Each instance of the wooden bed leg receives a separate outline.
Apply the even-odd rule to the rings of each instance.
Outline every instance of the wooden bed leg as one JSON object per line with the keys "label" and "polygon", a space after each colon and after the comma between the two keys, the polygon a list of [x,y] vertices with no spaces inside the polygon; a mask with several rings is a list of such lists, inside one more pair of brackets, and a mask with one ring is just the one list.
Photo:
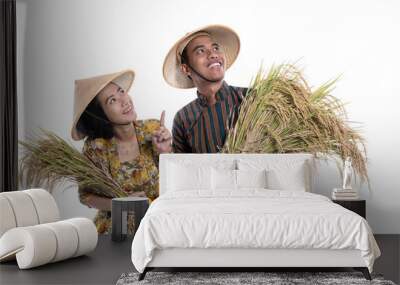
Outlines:
{"label": "wooden bed leg", "polygon": [[147,272],[148,271],[147,267],[146,267],[143,272],[139,274],[138,281],[140,281],[144,279]]}
{"label": "wooden bed leg", "polygon": [[363,267],[365,268],[362,268],[362,272],[364,276],[367,280],[372,280],[371,276],[367,267]]}
{"label": "wooden bed leg", "polygon": [[356,269],[354,270],[360,271],[362,272],[366,280],[372,280],[371,276],[367,267],[357,267],[353,269]]}

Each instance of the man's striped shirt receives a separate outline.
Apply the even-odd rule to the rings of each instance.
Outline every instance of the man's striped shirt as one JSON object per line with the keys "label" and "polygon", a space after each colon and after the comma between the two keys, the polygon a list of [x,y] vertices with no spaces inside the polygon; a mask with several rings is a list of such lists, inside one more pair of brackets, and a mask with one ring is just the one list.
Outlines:
{"label": "man's striped shirt", "polygon": [[237,119],[239,108],[243,98],[246,94],[247,88],[234,87],[229,85],[224,81],[222,86],[216,94],[216,104],[209,106],[205,97],[197,93],[198,97],[176,113],[174,119],[172,131],[173,141],[172,145],[174,153],[213,153],[220,152],[224,144],[227,135],[228,129],[234,125]]}

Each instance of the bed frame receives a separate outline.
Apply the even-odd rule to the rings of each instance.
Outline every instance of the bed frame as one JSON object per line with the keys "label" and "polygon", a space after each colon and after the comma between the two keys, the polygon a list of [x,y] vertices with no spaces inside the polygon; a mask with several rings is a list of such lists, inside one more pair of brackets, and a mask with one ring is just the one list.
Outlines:
{"label": "bed frame", "polygon": [[361,271],[367,280],[372,279],[359,250],[337,250],[303,249],[240,249],[234,248],[220,249],[210,248],[212,249],[172,248],[171,249],[157,250],[154,253],[153,259],[139,276],[139,280],[143,280],[147,272],[159,268],[175,268],[196,269],[201,268],[213,271],[212,269],[228,268],[234,271],[251,271],[257,268],[261,271],[273,268],[283,268],[287,271],[296,268],[307,268],[314,269],[329,268],[331,269],[340,267],[353,268],[354,270]]}
{"label": "bed frame", "polygon": [[[291,269],[301,268],[318,269],[324,268],[328,269],[339,268],[353,268],[354,270],[361,271],[367,280],[371,280],[371,276],[359,250],[340,250],[318,249],[276,249],[222,248],[199,249],[195,248],[171,248],[167,249],[157,249],[154,253],[153,259],[139,276],[139,280],[143,280],[147,272],[156,269],[162,269],[183,268],[186,270],[203,268],[209,270],[224,268],[230,271],[254,271],[254,269],[261,271],[283,268],[287,271]],[[271,154],[202,154],[161,154],[160,159],[160,194],[164,193],[167,178],[166,167],[168,161],[178,159],[186,159],[200,163],[204,163],[208,164],[212,161],[221,159],[228,160],[232,160],[245,157],[260,156],[266,157],[272,155]],[[293,154],[287,155],[283,154],[282,156],[290,156],[296,159],[309,159],[313,160],[313,156],[309,154]],[[309,180],[313,181],[312,173]]]}

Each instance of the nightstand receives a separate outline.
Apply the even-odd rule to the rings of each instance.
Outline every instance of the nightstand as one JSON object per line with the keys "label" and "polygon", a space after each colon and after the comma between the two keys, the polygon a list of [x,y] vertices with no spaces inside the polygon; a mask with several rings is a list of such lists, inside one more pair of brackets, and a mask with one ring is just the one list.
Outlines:
{"label": "nightstand", "polygon": [[129,211],[134,212],[134,216],[135,230],[136,231],[149,206],[149,201],[147,197],[126,197],[122,198],[112,198],[112,209],[111,213],[112,217],[112,232],[111,236],[113,241],[122,241],[126,239],[127,235],[127,216]]}
{"label": "nightstand", "polygon": [[366,218],[366,200],[332,200],[333,202],[338,204],[345,208],[354,212],[361,216],[361,217]]}

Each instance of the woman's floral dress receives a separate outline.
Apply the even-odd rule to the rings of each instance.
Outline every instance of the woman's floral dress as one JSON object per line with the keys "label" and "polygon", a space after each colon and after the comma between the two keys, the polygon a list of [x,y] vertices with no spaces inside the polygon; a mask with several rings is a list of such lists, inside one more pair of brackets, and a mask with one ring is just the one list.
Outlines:
{"label": "woman's floral dress", "polygon": [[[158,167],[158,154],[154,148],[152,142],[152,133],[160,127],[160,121],[153,119],[142,121],[136,121],[135,126],[140,153],[133,161],[120,162],[115,138],[107,139],[99,138],[92,140],[86,140],[83,147],[83,154],[91,158],[103,168],[108,169],[112,177],[122,186],[124,191],[129,195],[135,196],[139,192],[144,192],[149,199],[151,201],[158,197],[159,190],[158,178],[159,180]],[[96,226],[99,233],[111,233],[111,212],[99,210],[94,220]],[[88,205],[86,199],[91,192],[90,189],[79,187],[79,197],[82,204]],[[134,218],[132,213],[128,213],[128,233],[132,233],[134,226]]]}

